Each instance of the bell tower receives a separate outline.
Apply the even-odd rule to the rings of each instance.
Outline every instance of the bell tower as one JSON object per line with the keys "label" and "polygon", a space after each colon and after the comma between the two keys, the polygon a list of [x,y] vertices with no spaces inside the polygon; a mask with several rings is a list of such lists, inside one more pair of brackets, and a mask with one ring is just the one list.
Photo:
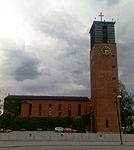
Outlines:
{"label": "bell tower", "polygon": [[100,14],[100,21],[94,21],[92,25],[89,34],[90,32],[90,44],[91,48],[90,53],[90,69],[91,89],[91,97],[93,109],[93,121],[92,125],[95,132],[119,132],[118,118],[117,113],[117,108],[115,103],[117,96],[119,92],[118,81],[118,75],[117,54],[117,49],[115,39],[115,32],[114,28],[115,22],[111,21],[103,21],[102,18],[103,16],[101,12]]}

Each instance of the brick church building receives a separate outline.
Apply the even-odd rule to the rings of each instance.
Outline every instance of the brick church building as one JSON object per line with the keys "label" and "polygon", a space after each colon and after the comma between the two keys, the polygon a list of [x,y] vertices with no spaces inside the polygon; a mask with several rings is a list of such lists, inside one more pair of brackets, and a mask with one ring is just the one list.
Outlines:
{"label": "brick church building", "polygon": [[20,111],[19,112],[19,116],[22,117],[54,117],[52,118],[59,117],[74,117],[86,114],[89,112],[90,112],[91,107],[91,103],[88,97],[78,97],[60,96],[35,96],[13,95],[9,95],[5,98],[5,102],[7,100],[18,100],[22,101],[22,103],[19,107]]}
{"label": "brick church building", "polygon": [[115,33],[114,26],[115,22],[111,21],[111,22],[102,21],[102,13],[101,16],[101,21],[94,21],[91,27],[90,32],[90,43],[91,47],[90,54],[90,64],[91,94],[91,98],[86,97],[52,96],[40,96],[12,95],[8,95],[5,99],[5,101],[12,100],[22,100],[26,102],[20,105],[20,117],[58,117],[56,116],[63,117],[74,117],[93,112],[91,118],[91,123],[92,129],[98,132],[119,132],[119,127],[120,111],[118,115],[117,110],[119,110],[119,105],[117,105],[117,95],[119,94],[118,75],[117,55],[117,51],[115,39]]}

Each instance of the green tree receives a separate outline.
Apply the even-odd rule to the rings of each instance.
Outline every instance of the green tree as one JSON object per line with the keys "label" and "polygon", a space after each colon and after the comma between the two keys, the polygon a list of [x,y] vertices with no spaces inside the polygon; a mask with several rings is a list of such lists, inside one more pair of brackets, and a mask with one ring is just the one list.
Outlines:
{"label": "green tree", "polygon": [[74,127],[77,131],[78,129],[78,132],[84,132],[85,130],[86,125],[84,119],[84,117],[82,116],[78,116],[74,118],[73,125],[73,129]]}
{"label": "green tree", "polygon": [[73,129],[74,127],[77,131],[78,129],[78,132],[85,132],[86,130],[86,125],[87,125],[91,124],[90,115],[91,114],[86,114],[84,115],[75,117],[73,121]]}
{"label": "green tree", "polygon": [[134,116],[134,95],[133,95],[126,90],[125,84],[123,84],[120,80],[120,93],[121,97],[120,101],[121,115],[121,120],[122,126],[126,127],[125,128],[130,126],[134,123],[133,122],[132,116]]}
{"label": "green tree", "polygon": [[19,115],[20,109],[20,107],[19,106],[23,103],[25,102],[22,100],[5,100],[4,103],[4,110],[5,110],[9,113],[15,116]]}

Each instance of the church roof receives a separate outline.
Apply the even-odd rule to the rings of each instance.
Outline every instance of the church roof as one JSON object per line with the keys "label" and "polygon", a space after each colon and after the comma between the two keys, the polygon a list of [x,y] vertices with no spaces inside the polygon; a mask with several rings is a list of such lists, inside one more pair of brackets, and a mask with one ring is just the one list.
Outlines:
{"label": "church roof", "polygon": [[3,100],[53,100],[57,101],[55,100],[59,101],[57,100],[63,101],[61,100],[68,101],[89,101],[89,98],[87,97],[83,97],[69,96],[44,96],[30,95],[9,95]]}

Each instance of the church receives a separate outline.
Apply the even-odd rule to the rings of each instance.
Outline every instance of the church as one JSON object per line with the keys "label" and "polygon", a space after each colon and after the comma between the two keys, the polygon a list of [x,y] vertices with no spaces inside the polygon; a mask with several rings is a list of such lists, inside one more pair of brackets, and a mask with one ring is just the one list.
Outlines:
{"label": "church", "polygon": [[91,98],[85,97],[80,97],[58,96],[39,96],[17,95],[9,95],[5,97],[5,101],[16,100],[22,100],[26,103],[22,103],[19,107],[20,112],[19,116],[22,117],[58,117],[56,116],[63,117],[74,117],[86,114],[91,113],[91,123],[92,131],[101,132],[119,132],[120,128],[119,121],[120,123],[120,111],[116,112],[119,110],[120,106],[118,99],[119,90],[118,79],[118,75],[117,52],[117,48],[115,38],[115,26],[114,28],[115,22],[113,21],[106,21],[102,20],[103,15],[100,12],[100,21],[94,21],[89,32],[90,36],[90,64],[91,94]]}

